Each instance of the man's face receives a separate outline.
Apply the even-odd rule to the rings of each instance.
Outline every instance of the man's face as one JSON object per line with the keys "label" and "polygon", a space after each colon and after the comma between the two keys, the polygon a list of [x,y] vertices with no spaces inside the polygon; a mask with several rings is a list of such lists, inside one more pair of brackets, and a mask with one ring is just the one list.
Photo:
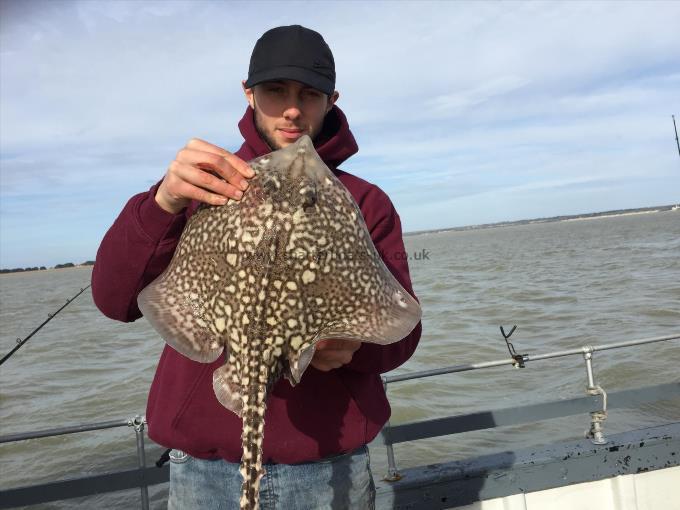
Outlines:
{"label": "man's face", "polygon": [[255,112],[255,121],[256,127],[261,136],[273,150],[280,149],[294,143],[297,139],[306,134],[313,139],[318,135],[322,128],[325,116],[332,107],[339,95],[337,91],[330,97],[320,91],[296,81],[287,80],[260,83],[249,89],[244,87],[244,91],[249,103]]}

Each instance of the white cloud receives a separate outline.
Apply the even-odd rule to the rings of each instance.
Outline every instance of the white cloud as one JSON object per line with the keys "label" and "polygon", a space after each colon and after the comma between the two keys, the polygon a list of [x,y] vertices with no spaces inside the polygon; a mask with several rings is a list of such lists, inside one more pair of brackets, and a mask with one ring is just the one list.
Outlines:
{"label": "white cloud", "polygon": [[[633,190],[643,175],[652,176],[645,195],[663,200],[678,182],[669,114],[680,114],[680,77],[679,34],[680,3],[540,2],[326,2],[322,5],[303,2],[91,2],[24,1],[0,3],[0,192],[2,251],[20,229],[40,229],[46,213],[65,238],[79,236],[66,230],[63,209],[73,203],[87,203],[101,220],[92,230],[90,242],[95,249],[102,226],[112,221],[125,197],[144,189],[161,176],[176,153],[191,136],[200,136],[230,150],[241,143],[236,125],[245,107],[239,83],[246,76],[250,51],[259,34],[276,25],[299,23],[321,31],[335,53],[342,106],[359,141],[360,153],[344,166],[385,187],[399,207],[404,224],[422,227],[459,216],[477,224],[493,207],[493,199],[521,193],[525,203],[540,204],[526,214],[556,205],[587,204],[593,211],[610,203],[604,195],[585,190],[613,180],[624,186],[619,196],[635,207]],[[508,201],[496,214],[511,214],[513,204]],[[552,204],[537,198],[554,195]]]}
{"label": "white cloud", "polygon": [[436,115],[443,115],[458,114],[466,110],[477,106],[486,102],[492,98],[506,94],[527,85],[530,82],[516,76],[502,76],[482,83],[474,87],[465,90],[457,91],[448,94],[440,95],[426,101],[426,106]]}

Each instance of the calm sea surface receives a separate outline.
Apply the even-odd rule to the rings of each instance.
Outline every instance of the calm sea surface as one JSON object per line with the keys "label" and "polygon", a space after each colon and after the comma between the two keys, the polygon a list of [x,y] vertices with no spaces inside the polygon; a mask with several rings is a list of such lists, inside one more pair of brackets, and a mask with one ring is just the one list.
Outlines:
{"label": "calm sea surface", "polygon": [[[469,231],[407,236],[406,243],[409,253],[427,253],[427,259],[411,260],[412,279],[424,311],[424,334],[415,356],[395,373],[507,358],[507,350],[498,326],[519,325],[512,339],[518,352],[533,354],[602,343],[680,333],[680,212],[665,212]],[[88,290],[51,322],[6,363],[0,371],[0,434],[124,418],[144,413],[146,396],[163,343],[145,321],[127,325],[106,319],[96,310]],[[393,423],[583,396],[586,381],[583,361],[579,356],[528,364],[526,369],[503,367],[393,384],[388,389],[393,408]],[[0,485],[5,488],[137,466],[134,430],[125,428],[37,440],[0,446]],[[90,280],[90,268],[78,268],[0,276],[0,353],[5,353]],[[450,460],[581,436],[588,425],[588,416],[573,417],[397,445],[395,451],[399,467]],[[595,379],[608,391],[677,381],[680,362],[680,340],[594,354]],[[605,427],[608,434],[680,419],[680,398],[635,409],[610,411]],[[139,504],[139,490],[71,501],[42,508],[127,508]],[[372,447],[371,457],[376,479],[385,472],[385,449]],[[151,489],[153,507],[162,509],[166,488]],[[147,463],[152,464],[163,450],[147,442]]]}

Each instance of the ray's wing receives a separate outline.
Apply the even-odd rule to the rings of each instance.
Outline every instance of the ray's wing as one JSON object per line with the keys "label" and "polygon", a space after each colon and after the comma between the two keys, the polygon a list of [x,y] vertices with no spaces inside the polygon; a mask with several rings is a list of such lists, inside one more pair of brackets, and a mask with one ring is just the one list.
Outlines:
{"label": "ray's wing", "polygon": [[192,360],[200,362],[213,362],[220,356],[224,349],[222,341],[219,335],[212,331],[205,316],[206,312],[206,303],[200,294],[191,285],[187,291],[168,282],[175,277],[170,273],[162,276],[145,288],[138,297],[138,305],[142,313],[161,336],[171,347]]}
{"label": "ray's wing", "polygon": [[227,322],[229,318],[224,312],[224,307],[216,307],[216,302],[223,293],[225,281],[231,277],[223,257],[219,256],[221,235],[206,235],[220,223],[223,212],[214,208],[201,208],[189,219],[172,260],[166,270],[140,293],[137,302],[142,313],[168,344],[182,354],[195,361],[202,362],[213,362],[224,352]]}
{"label": "ray's wing", "polygon": [[286,338],[288,369],[287,378],[293,383],[298,382],[313,357],[316,343],[322,339],[339,338],[382,344],[397,342],[409,334],[421,319],[421,309],[416,300],[403,288],[385,265],[375,247],[358,206],[348,191],[326,166],[311,147],[305,150],[304,171],[313,176],[314,186],[303,185],[299,193],[307,197],[303,206],[297,209],[292,217],[292,228],[285,242],[288,263],[285,280],[281,282],[279,321],[289,327],[280,329],[279,334]]}
{"label": "ray's wing", "polygon": [[349,193],[335,176],[331,176],[329,184],[322,189],[322,198],[331,204],[332,216],[324,220],[331,224],[329,231],[334,233],[325,257],[319,257],[320,270],[318,283],[329,306],[318,310],[325,314],[324,321],[325,326],[317,337],[316,341],[327,338],[344,338],[385,345],[401,340],[413,330],[421,319],[422,312],[419,304],[400,284],[384,263],[372,240],[359,208]]}

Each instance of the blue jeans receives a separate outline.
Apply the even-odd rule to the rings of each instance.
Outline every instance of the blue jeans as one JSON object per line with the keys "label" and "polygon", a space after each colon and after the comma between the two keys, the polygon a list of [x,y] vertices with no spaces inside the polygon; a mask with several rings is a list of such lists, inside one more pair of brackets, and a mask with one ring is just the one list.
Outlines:
{"label": "blue jeans", "polygon": [[[368,448],[364,446],[352,452],[319,461],[292,465],[282,464],[265,464],[265,474],[260,483],[260,510],[320,510],[324,509],[343,510],[374,510],[375,488],[370,468]],[[222,460],[204,460],[195,458],[173,449],[171,456],[168,510],[238,510],[242,479],[238,469],[240,465]]]}

